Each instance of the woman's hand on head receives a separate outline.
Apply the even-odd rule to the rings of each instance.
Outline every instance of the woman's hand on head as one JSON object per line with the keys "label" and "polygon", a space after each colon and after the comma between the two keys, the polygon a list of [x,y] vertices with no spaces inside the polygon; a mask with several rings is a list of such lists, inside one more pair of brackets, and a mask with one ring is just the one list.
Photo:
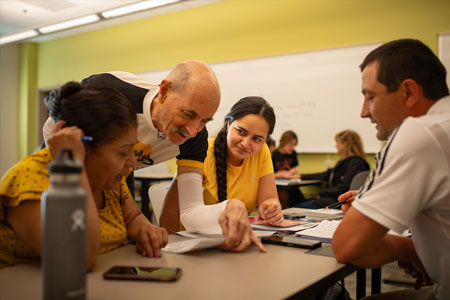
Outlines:
{"label": "woman's hand on head", "polygon": [[166,228],[158,227],[150,223],[149,223],[140,227],[138,231],[136,243],[136,250],[144,256],[151,257],[160,257],[161,255],[160,249],[164,247],[168,242],[168,234]]}
{"label": "woman's hand on head", "polygon": [[247,210],[243,202],[237,199],[229,199],[226,207],[219,219],[219,223],[222,229],[223,236],[226,238],[222,246],[223,249],[237,252],[241,252],[250,246],[253,241],[262,253],[266,251],[259,238],[254,233],[249,222]]}
{"label": "woman's hand on head", "polygon": [[56,122],[55,126],[52,128],[51,133],[47,141],[47,142],[50,147],[53,157],[57,156],[61,148],[70,148],[75,158],[84,164],[85,154],[85,148],[83,143],[82,138],[84,134],[80,128],[74,126],[64,127],[67,123],[63,120]]}
{"label": "woman's hand on head", "polygon": [[260,206],[258,208],[258,213],[260,217],[264,220],[264,223],[276,225],[282,223],[284,219],[279,200],[275,198],[271,198],[271,199],[264,200]]}

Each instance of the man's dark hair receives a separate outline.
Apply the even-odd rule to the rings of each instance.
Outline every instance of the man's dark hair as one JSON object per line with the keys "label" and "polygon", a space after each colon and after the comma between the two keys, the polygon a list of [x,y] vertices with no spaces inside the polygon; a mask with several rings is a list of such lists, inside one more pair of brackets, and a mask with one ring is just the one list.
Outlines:
{"label": "man's dark hair", "polygon": [[361,72],[368,65],[377,61],[378,65],[377,80],[381,83],[386,86],[389,92],[393,92],[397,90],[400,83],[406,79],[412,79],[418,83],[422,88],[425,97],[431,100],[437,100],[449,94],[449,90],[446,81],[446,69],[436,55],[432,52],[430,48],[418,40],[412,39],[402,39],[389,42],[375,49],[368,54],[360,66]]}

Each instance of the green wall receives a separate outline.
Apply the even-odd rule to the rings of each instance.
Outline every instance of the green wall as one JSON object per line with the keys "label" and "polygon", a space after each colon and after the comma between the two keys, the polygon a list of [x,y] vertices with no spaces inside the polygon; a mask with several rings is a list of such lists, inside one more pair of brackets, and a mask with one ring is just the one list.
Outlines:
{"label": "green wall", "polygon": [[92,73],[110,70],[126,70],[132,72],[140,72],[170,68],[182,60],[195,58],[211,63],[288,53],[377,42],[406,37],[419,38],[427,44],[437,53],[438,45],[437,33],[450,30],[450,1],[373,1],[369,0],[349,1],[253,0],[230,0],[187,10],[63,38],[39,44],[38,63],[38,86],[43,87],[57,85],[69,80],[78,80]]}
{"label": "green wall", "polygon": [[[421,39],[438,54],[438,33],[450,30],[450,1],[425,1],[403,0],[392,1],[361,0],[357,1],[283,0],[228,0],[169,14],[63,38],[38,44],[37,58],[38,66],[35,74],[38,87],[45,88],[57,86],[69,80],[80,80],[88,75],[102,71],[117,70],[140,72],[171,68],[178,62],[188,59],[196,59],[214,63],[289,53],[388,41],[394,39],[408,37]],[[327,155],[301,154],[301,172],[322,169]],[[245,85],[245,77],[241,81]],[[28,135],[30,143],[32,137]]]}
{"label": "green wall", "polygon": [[19,128],[18,151],[19,151],[18,156],[21,158],[31,153],[34,148],[36,148],[37,140],[36,130],[37,116],[37,103],[36,99],[38,94],[36,77],[37,67],[38,45],[31,43],[24,43],[19,46],[19,108],[19,120],[18,124]]}

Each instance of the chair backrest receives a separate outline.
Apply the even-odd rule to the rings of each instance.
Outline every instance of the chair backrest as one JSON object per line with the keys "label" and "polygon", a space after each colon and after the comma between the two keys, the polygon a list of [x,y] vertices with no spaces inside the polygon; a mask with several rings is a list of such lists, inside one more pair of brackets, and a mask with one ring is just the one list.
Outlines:
{"label": "chair backrest", "polygon": [[165,201],[165,197],[172,182],[173,181],[160,181],[162,182],[155,183],[151,185],[148,191],[150,201],[152,208],[155,223],[159,226],[160,218],[162,213],[164,209]]}
{"label": "chair backrest", "polygon": [[362,171],[355,175],[352,180],[350,184],[349,190],[358,190],[365,182],[370,172],[370,170],[366,170],[368,171]]}

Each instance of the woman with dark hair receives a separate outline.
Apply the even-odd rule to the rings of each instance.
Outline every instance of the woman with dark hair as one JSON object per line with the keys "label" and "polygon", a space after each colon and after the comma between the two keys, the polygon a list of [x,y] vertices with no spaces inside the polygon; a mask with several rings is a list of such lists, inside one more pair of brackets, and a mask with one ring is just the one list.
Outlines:
{"label": "woman with dark hair", "polygon": [[[75,158],[84,165],[81,175],[81,185],[87,196],[87,266],[89,270],[94,267],[97,255],[121,246],[127,238],[136,242],[136,249],[145,256],[160,256],[160,250],[167,242],[167,230],[152,225],[141,212],[129,192],[125,179],[136,162],[133,152],[133,147],[137,139],[136,135],[137,119],[133,108],[127,99],[115,89],[101,86],[88,85],[82,86],[76,82],[68,82],[57,91],[52,91],[45,100],[45,104],[56,123],[48,140],[49,146],[21,160],[2,177],[0,184],[0,267],[10,266],[20,262],[39,259],[42,249],[41,226],[41,195],[49,186],[50,182],[47,167],[62,148],[70,148]],[[82,142],[82,136],[89,136],[93,139],[87,143]]]}
{"label": "woman with dark hair", "polygon": [[[209,140],[209,147],[203,170],[204,203],[208,205],[215,205],[223,210],[227,205],[234,205],[239,207],[243,213],[250,213],[257,205],[259,215],[266,223],[275,224],[283,222],[283,216],[277,194],[270,153],[265,141],[275,126],[275,115],[271,106],[262,97],[244,97],[234,104],[224,119],[224,125],[215,138]],[[184,204],[180,203],[181,207],[181,221],[188,230],[199,231],[208,230],[200,225],[205,221],[188,216],[184,216],[183,209]],[[249,238],[243,241],[234,251],[243,251],[253,241],[264,251],[259,240],[250,229]]]}

